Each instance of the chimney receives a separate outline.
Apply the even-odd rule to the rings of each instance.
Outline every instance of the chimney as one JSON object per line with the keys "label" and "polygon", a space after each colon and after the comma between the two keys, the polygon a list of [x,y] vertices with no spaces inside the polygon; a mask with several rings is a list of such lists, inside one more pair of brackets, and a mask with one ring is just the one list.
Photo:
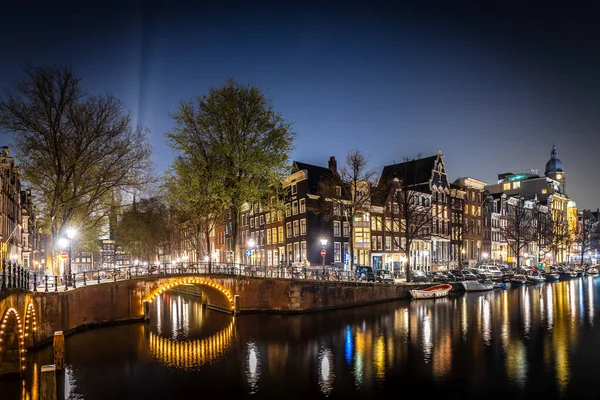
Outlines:
{"label": "chimney", "polygon": [[337,173],[337,162],[334,156],[331,156],[329,160],[328,166],[330,170]]}
{"label": "chimney", "polygon": [[3,146],[2,149],[2,155],[6,157],[10,156],[9,155],[9,147],[7,146]]}

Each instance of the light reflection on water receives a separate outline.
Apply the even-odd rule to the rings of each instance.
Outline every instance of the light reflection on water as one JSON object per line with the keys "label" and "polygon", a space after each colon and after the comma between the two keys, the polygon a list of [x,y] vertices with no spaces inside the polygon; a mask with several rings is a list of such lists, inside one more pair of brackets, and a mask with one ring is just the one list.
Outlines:
{"label": "light reflection on water", "polygon": [[[121,326],[90,331],[70,337],[67,341],[67,360],[72,367],[70,394],[87,399],[111,398],[110,388],[126,384],[141,391],[138,398],[182,397],[184,388],[213,388],[224,396],[237,398],[252,395],[267,398],[292,396],[299,393],[308,396],[326,396],[330,398],[376,397],[379,390],[409,390],[415,388],[430,394],[442,394],[448,381],[459,386],[462,398],[493,397],[500,392],[509,397],[523,398],[534,395],[599,398],[600,390],[593,385],[575,384],[595,361],[591,350],[600,346],[600,339],[591,333],[595,325],[594,299],[600,280],[591,278],[520,287],[477,294],[458,294],[442,299],[404,301],[379,305],[297,316],[245,315],[234,317],[206,310],[195,298],[168,294],[156,302],[152,323]],[[37,372],[28,376],[24,383],[22,398],[33,399],[39,376]],[[37,369],[51,360],[51,351],[31,352]],[[157,378],[148,380],[132,372],[140,369]],[[177,385],[168,369],[178,370]],[[102,383],[94,377],[100,374],[111,383]]]}

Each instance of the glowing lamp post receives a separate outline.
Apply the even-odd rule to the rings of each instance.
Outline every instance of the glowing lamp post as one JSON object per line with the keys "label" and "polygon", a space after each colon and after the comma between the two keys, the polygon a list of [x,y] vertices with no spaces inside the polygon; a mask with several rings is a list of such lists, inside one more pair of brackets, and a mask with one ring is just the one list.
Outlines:
{"label": "glowing lamp post", "polygon": [[322,246],[321,254],[322,258],[323,278],[324,280],[325,276],[325,264],[326,248],[328,241],[329,240],[325,237],[320,238],[320,242]]}

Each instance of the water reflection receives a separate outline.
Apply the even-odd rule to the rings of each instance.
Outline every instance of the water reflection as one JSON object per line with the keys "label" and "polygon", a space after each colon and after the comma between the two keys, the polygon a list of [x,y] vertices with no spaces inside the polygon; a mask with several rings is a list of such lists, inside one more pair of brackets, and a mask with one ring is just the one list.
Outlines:
{"label": "water reflection", "polygon": [[[226,397],[241,398],[257,394],[265,398],[289,397],[301,393],[303,397],[351,398],[378,398],[381,392],[421,391],[429,395],[445,394],[450,383],[459,390],[463,399],[497,396],[524,398],[536,394],[544,397],[599,398],[600,389],[579,383],[588,379],[590,365],[595,365],[594,352],[600,341],[594,333],[596,280],[580,279],[480,293],[455,294],[443,299],[402,301],[380,305],[298,316],[244,315],[235,317],[206,310],[195,298],[170,294],[156,301],[156,309],[150,323],[88,331],[67,339],[67,359],[72,372],[70,392],[87,400],[114,398],[181,398],[191,391],[217,392]],[[24,399],[38,399],[39,395],[33,388],[39,384],[39,372],[33,372],[18,389]],[[33,371],[52,360],[51,349],[32,353]],[[112,387],[126,391],[117,394]]]}
{"label": "water reflection", "polygon": [[319,384],[322,392],[326,397],[330,394],[333,389],[334,374],[333,367],[333,358],[331,350],[327,349],[322,349],[319,354]]}
{"label": "water reflection", "polygon": [[148,342],[150,355],[169,367],[174,367],[188,369],[201,367],[205,364],[214,362],[220,359],[227,350],[231,344],[234,333],[234,320],[223,330],[206,338],[198,340],[189,340],[177,341],[169,338],[165,338],[150,332]]}
{"label": "water reflection", "polygon": [[252,394],[256,393],[258,390],[258,380],[260,377],[260,359],[258,349],[255,343],[249,342],[247,345],[247,354],[246,358],[247,362],[246,373],[247,379],[250,389],[249,393]]}

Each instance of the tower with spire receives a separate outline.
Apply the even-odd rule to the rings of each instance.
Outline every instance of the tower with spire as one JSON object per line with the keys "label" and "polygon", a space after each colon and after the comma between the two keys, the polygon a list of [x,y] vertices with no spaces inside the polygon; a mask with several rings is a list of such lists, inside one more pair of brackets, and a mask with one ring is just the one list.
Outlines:
{"label": "tower with spire", "polygon": [[546,163],[545,170],[545,176],[550,178],[560,183],[560,187],[562,195],[566,195],[566,181],[565,174],[561,160],[558,158],[555,144],[553,143],[550,160]]}

